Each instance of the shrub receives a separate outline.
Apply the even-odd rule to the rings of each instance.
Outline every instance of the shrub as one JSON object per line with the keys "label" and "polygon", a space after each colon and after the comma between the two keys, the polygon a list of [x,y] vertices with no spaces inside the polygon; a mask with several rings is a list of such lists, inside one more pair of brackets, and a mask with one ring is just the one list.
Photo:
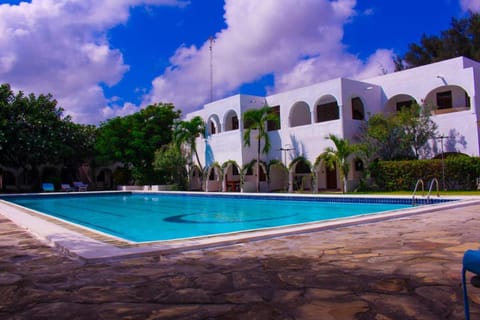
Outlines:
{"label": "shrub", "polygon": [[443,160],[443,164],[441,159],[401,161],[377,161],[371,164],[369,168],[374,182],[380,190],[388,191],[413,190],[418,179],[422,179],[425,183],[425,188],[429,188],[428,187],[433,178],[437,178],[439,182],[439,187],[443,189],[443,165],[444,165],[445,184],[446,190],[471,190],[476,188],[476,178],[480,176],[480,157],[449,157]]}

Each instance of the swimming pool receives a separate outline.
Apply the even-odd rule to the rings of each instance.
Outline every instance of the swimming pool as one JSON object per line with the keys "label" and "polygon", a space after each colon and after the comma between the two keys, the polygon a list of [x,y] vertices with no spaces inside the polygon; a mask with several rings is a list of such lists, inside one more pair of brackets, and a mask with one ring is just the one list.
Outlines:
{"label": "swimming pool", "polygon": [[280,227],[376,213],[401,209],[412,208],[411,199],[383,198],[377,199],[342,197],[276,196],[223,195],[170,193],[139,193],[124,192],[120,193],[85,194],[21,196],[4,197],[3,199],[50,216],[116,237],[137,243],[154,241],[173,240]]}

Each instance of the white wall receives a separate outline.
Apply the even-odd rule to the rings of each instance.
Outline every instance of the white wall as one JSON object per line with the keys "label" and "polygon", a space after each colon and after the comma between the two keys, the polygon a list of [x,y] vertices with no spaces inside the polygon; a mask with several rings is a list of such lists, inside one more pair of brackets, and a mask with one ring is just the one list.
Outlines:
{"label": "white wall", "polygon": [[[207,120],[214,115],[218,117],[220,124],[220,133],[209,136],[207,141],[216,162],[221,164],[229,160],[235,160],[241,167],[256,157],[255,139],[252,134],[251,148],[243,148],[243,112],[251,108],[260,108],[267,104],[271,106],[280,105],[280,130],[268,132],[273,147],[268,155],[262,155],[262,159],[267,160],[277,159],[283,162],[286,154],[288,165],[296,156],[304,156],[313,163],[318,155],[322,153],[332,143],[324,138],[331,133],[343,138],[354,139],[358,133],[359,127],[362,121],[352,119],[351,101],[352,97],[360,97],[364,105],[366,118],[371,114],[387,112],[386,103],[393,97],[403,94],[413,97],[421,105],[429,93],[445,86],[457,86],[463,88],[471,98],[471,110],[433,115],[432,119],[439,125],[439,134],[452,137],[444,142],[444,152],[454,151],[476,156],[480,154],[478,113],[480,109],[479,97],[477,93],[480,89],[480,63],[461,57],[429,65],[359,81],[345,78],[334,79],[313,85],[264,97],[244,95],[237,95],[206,104],[203,109],[187,115],[187,120],[197,115]],[[315,107],[319,100],[327,95],[335,98],[340,108],[340,119],[320,123],[316,123]],[[294,127],[289,127],[290,110],[298,102],[306,103],[310,109],[311,124]],[[239,121],[240,129],[225,132],[225,115],[232,110],[236,111]],[[202,163],[205,164],[205,141],[199,138],[197,144]],[[440,143],[434,146],[432,141],[432,153],[437,154],[441,152]],[[278,149],[288,145],[296,150],[285,153]]]}

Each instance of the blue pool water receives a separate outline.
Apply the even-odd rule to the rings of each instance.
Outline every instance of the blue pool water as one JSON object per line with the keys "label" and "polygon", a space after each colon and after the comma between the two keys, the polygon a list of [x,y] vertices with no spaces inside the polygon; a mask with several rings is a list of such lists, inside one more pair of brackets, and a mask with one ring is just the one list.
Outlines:
{"label": "blue pool water", "polygon": [[411,207],[411,199],[397,199],[371,200],[347,198],[278,197],[225,196],[145,193],[114,193],[96,195],[78,194],[63,196],[37,196],[9,197],[4,200],[77,224],[134,242],[140,242],[179,239],[298,224],[374,213]]}

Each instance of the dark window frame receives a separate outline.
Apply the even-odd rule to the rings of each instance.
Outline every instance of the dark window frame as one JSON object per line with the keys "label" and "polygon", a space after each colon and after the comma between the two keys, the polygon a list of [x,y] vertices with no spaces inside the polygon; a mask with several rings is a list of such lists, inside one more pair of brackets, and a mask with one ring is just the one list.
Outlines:
{"label": "dark window frame", "polygon": [[278,118],[278,121],[272,120],[268,120],[267,123],[267,132],[279,130],[281,129],[280,116],[280,106],[278,105],[276,106],[274,106],[270,107],[269,114],[276,114]]}
{"label": "dark window frame", "polygon": [[400,101],[396,103],[396,110],[397,112],[402,110],[404,108],[410,108],[414,103],[414,101],[412,100],[406,100],[404,101]]}
{"label": "dark window frame", "polygon": [[355,120],[365,120],[365,110],[363,102],[361,98],[359,97],[355,97],[351,99],[352,111],[352,119]]}
{"label": "dark window frame", "polygon": [[239,123],[238,116],[235,115],[231,117],[231,120],[232,130],[236,130],[239,129]]}
{"label": "dark window frame", "polygon": [[448,109],[453,108],[453,98],[452,91],[450,90],[446,91],[436,92],[437,105],[438,109]]}
{"label": "dark window frame", "polygon": [[339,120],[340,118],[339,106],[337,101],[336,101],[325,103],[316,105],[316,122],[318,123],[336,120]]}

